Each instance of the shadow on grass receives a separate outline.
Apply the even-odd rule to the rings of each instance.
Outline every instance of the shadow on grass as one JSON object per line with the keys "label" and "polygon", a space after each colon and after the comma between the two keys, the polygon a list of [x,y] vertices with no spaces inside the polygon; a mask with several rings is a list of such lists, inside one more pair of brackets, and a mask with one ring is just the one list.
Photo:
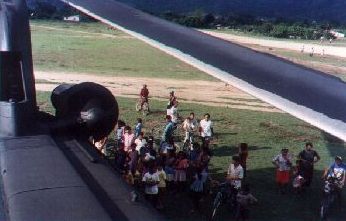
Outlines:
{"label": "shadow on grass", "polygon": [[272,149],[272,147],[264,146],[261,147],[257,146],[249,146],[248,149],[249,151],[256,150],[263,150]]}
{"label": "shadow on grass", "polygon": [[[253,195],[258,199],[258,203],[251,206],[250,221],[315,221],[320,220],[319,213],[320,207],[320,203],[322,199],[322,189],[323,183],[319,178],[323,171],[315,171],[315,176],[312,185],[304,194],[298,195],[293,192],[291,184],[286,194],[281,194],[277,189],[274,179],[275,172],[274,168],[266,168],[264,169],[250,170],[244,182],[249,184]],[[190,215],[189,212],[192,207],[191,199],[189,197],[188,193],[174,194],[168,194],[165,203],[167,208],[162,212],[168,220],[183,221],[181,220],[195,221],[206,220],[211,210],[213,199],[218,189],[213,187],[210,192],[206,194],[201,204],[201,212]],[[229,205],[222,205],[217,212],[215,221],[234,220],[234,213]],[[331,210],[331,221],[342,220],[346,220],[346,209],[344,206],[341,211]],[[209,171],[213,174],[213,178],[223,182],[224,178],[223,168],[214,168]],[[344,192],[343,196],[344,200],[346,196]]]}

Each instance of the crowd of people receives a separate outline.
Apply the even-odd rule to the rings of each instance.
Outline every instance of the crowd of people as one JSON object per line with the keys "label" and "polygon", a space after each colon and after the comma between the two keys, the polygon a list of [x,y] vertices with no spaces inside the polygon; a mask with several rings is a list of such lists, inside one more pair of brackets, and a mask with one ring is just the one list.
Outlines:
{"label": "crowd of people", "polygon": [[[116,152],[114,162],[116,168],[122,173],[125,180],[130,184],[143,189],[146,197],[157,209],[164,209],[166,194],[171,193],[177,194],[189,192],[191,197],[191,213],[200,211],[200,202],[203,196],[209,192],[208,184],[212,183],[209,174],[209,164],[212,154],[210,143],[214,136],[213,123],[209,113],[205,113],[202,119],[198,122],[193,111],[178,126],[180,117],[178,113],[178,100],[172,90],[169,95],[165,118],[166,122],[161,137],[146,136],[143,132],[143,122],[140,117],[133,128],[119,119],[115,133]],[[279,191],[283,194],[287,192],[291,182],[295,192],[300,193],[310,186],[313,177],[314,165],[320,160],[320,156],[313,148],[312,143],[306,143],[304,150],[300,152],[294,166],[293,157],[288,148],[283,148],[279,154],[273,158],[272,162],[276,168],[276,181]],[[228,167],[226,181],[229,185],[236,205],[236,218],[244,220],[249,216],[249,205],[257,200],[250,192],[249,185],[242,183],[246,175],[248,152],[248,147],[247,143],[240,143],[238,155],[232,156],[232,161]],[[325,171],[324,177],[331,176],[335,169],[342,174],[340,193],[345,180],[345,167],[341,157],[337,157],[334,164]],[[149,90],[145,84],[140,93],[141,105],[148,100]],[[183,140],[184,148],[176,144],[177,140],[175,135],[177,130],[182,130],[185,136]],[[101,151],[105,150],[107,139],[96,142],[95,146]],[[290,174],[294,174],[292,183]]]}

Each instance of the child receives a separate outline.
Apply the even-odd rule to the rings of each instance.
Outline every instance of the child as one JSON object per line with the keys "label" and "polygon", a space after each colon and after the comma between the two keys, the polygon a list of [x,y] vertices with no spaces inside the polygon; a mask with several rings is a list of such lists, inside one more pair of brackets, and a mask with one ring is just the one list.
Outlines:
{"label": "child", "polygon": [[136,150],[139,151],[140,151],[142,147],[146,145],[146,140],[144,139],[144,135],[142,131],[136,139],[135,138]]}
{"label": "child", "polygon": [[303,185],[305,180],[304,179],[302,167],[302,160],[297,160],[296,162],[296,166],[294,166],[293,170],[293,174],[294,178],[292,183],[294,191],[294,193],[295,193],[299,194],[303,192]]}
{"label": "child", "polygon": [[134,144],[132,144],[131,149],[132,150],[128,152],[128,166],[130,171],[133,176],[135,176],[137,170],[137,166],[139,158],[139,154],[137,150],[136,149],[136,145]]}
{"label": "child", "polygon": [[197,171],[193,178],[195,178],[194,179],[190,187],[191,195],[192,200],[194,208],[195,209],[191,210],[191,213],[197,211],[197,212],[200,211],[199,203],[201,199],[203,196],[204,191],[204,187],[205,179],[203,179],[202,170],[201,168],[197,168]]}
{"label": "child", "polygon": [[242,219],[243,221],[249,218],[249,207],[251,203],[254,203],[258,201],[250,192],[250,190],[249,185],[245,184],[246,185],[243,185],[241,189],[238,193],[236,197],[237,203],[236,220],[238,220]]}
{"label": "child", "polygon": [[239,151],[240,163],[244,170],[244,178],[246,175],[246,163],[248,156],[248,147],[247,143],[240,143],[239,147]]}
{"label": "child", "polygon": [[189,163],[183,151],[180,151],[178,154],[178,158],[175,165],[175,179],[174,179],[177,185],[178,191],[180,191],[184,190],[185,185],[186,181],[186,173],[189,166]]}
{"label": "child", "polygon": [[158,186],[159,190],[158,197],[158,204],[157,208],[159,209],[163,209],[164,208],[163,204],[163,200],[166,190],[166,179],[167,179],[165,171],[164,171],[162,165],[158,166],[158,170],[157,173],[160,180]]}
{"label": "child", "polygon": [[136,138],[141,134],[143,125],[142,123],[142,119],[140,118],[138,118],[137,121],[137,123],[135,127],[135,138]]}
{"label": "child", "polygon": [[150,166],[148,171],[149,172],[145,173],[142,179],[142,180],[145,185],[145,197],[146,197],[148,201],[150,201],[153,205],[155,207],[157,206],[158,192],[158,185],[160,180],[158,175],[156,172],[154,167],[152,166]]}
{"label": "child", "polygon": [[116,134],[117,144],[118,148],[121,148],[123,144],[123,138],[122,140],[124,133],[125,123],[123,121],[119,120],[118,119]]}

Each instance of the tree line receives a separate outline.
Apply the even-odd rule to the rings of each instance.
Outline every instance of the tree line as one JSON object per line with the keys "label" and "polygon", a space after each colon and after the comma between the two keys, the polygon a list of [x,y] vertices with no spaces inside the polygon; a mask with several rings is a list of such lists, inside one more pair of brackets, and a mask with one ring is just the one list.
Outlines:
{"label": "tree line", "polygon": [[[346,27],[336,23],[320,23],[308,21],[289,21],[282,18],[271,19],[254,17],[249,15],[239,15],[235,14],[227,15],[217,15],[210,13],[205,13],[201,10],[197,10],[191,13],[184,13],[164,12],[155,15],[170,21],[186,26],[196,28],[206,28],[210,29],[223,28],[237,30],[242,32],[278,38],[287,38],[308,39],[312,40],[324,38],[326,39],[335,38],[329,31],[333,28],[346,30]],[[31,19],[56,19],[60,20],[67,16],[78,14],[80,15],[83,21],[94,21],[93,19],[82,14],[68,5],[57,7],[49,2],[37,1],[35,7],[30,9]]]}
{"label": "tree line", "polygon": [[195,11],[194,13],[188,14],[178,14],[170,12],[161,13],[159,16],[167,20],[186,26],[196,28],[221,29],[223,28],[237,30],[242,32],[278,38],[293,38],[314,40],[324,38],[326,39],[335,38],[330,32],[331,28],[344,29],[346,28],[338,24],[326,23],[319,23],[312,21],[289,21],[281,18],[275,19],[258,18],[247,15],[216,15],[209,13],[204,13],[200,11]]}

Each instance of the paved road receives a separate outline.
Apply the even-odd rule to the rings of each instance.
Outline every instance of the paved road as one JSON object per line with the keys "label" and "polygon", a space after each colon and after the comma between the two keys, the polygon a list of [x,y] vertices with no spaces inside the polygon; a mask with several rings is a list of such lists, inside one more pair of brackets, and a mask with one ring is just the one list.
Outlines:
{"label": "paved road", "polygon": [[[346,85],[339,79],[314,70],[309,69],[270,55],[260,53],[244,47],[219,39],[207,35],[198,31],[177,25],[149,15],[112,0],[105,0],[101,1],[91,0],[64,0],[77,6],[81,6],[80,10],[90,11],[97,16],[101,17],[117,25],[126,29],[145,36],[168,47],[175,48],[184,53],[190,55],[198,60],[213,66],[238,78],[256,87],[288,100],[296,104],[326,115],[330,119],[336,119],[346,123],[346,116],[344,113],[346,109]],[[280,109],[286,109],[281,106]]]}

